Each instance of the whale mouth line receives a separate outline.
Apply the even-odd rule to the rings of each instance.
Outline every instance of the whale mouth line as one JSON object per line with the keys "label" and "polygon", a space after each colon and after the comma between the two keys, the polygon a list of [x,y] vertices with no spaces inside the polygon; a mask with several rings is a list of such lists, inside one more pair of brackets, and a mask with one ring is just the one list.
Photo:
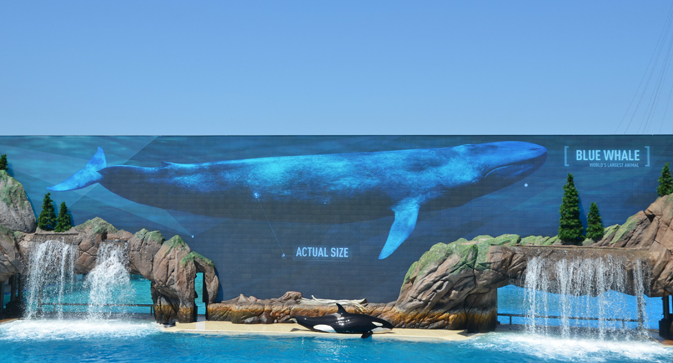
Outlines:
{"label": "whale mouth line", "polygon": [[521,169],[533,166],[530,163],[526,162],[519,162],[498,167],[491,170],[483,177],[485,179],[494,176],[502,176],[502,172],[517,168]]}

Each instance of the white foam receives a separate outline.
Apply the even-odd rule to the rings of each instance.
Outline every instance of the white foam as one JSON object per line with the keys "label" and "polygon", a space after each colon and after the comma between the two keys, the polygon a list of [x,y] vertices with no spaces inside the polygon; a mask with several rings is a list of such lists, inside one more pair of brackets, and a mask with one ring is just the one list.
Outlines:
{"label": "white foam", "polygon": [[553,337],[548,335],[524,334],[492,333],[474,342],[477,346],[495,351],[513,352],[518,353],[524,352],[540,359],[584,361],[603,362],[623,358],[651,361],[658,357],[670,355],[670,350],[653,341],[616,341],[592,339],[565,339]]}
{"label": "white foam", "polygon": [[159,324],[148,322],[141,322],[114,320],[20,320],[0,325],[0,340],[8,341],[43,340],[97,339],[109,337],[141,337],[157,333],[161,330]]}

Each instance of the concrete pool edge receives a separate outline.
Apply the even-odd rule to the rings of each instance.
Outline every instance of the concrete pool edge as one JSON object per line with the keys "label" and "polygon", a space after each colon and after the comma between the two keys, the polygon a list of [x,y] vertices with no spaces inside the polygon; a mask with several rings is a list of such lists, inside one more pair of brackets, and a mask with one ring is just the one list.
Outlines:
{"label": "concrete pool edge", "polygon": [[[261,324],[236,324],[225,321],[200,321],[195,323],[178,323],[174,326],[162,329],[167,332],[177,333],[215,334],[222,335],[242,335],[251,334],[293,336],[304,336],[334,338],[355,338],[360,339],[359,334],[334,334],[315,332],[305,328],[295,323]],[[473,338],[481,334],[469,334],[464,331],[450,330],[412,329],[396,328],[389,332],[373,334],[375,339],[427,340],[452,341],[459,341]]]}

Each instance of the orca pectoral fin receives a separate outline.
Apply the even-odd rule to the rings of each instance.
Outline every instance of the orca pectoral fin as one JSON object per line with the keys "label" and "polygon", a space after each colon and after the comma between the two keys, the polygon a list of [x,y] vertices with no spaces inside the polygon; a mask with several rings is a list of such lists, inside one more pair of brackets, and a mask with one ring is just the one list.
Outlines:
{"label": "orca pectoral fin", "polygon": [[395,219],[391,227],[388,238],[384,246],[379,255],[378,259],[385,259],[395,251],[409,236],[413,232],[418,216],[420,205],[414,201],[410,201],[408,202],[399,204],[393,208],[395,215]]}
{"label": "orca pectoral fin", "polygon": [[364,333],[361,335],[362,340],[363,339],[365,339],[371,337],[373,333],[372,331],[369,331]]}

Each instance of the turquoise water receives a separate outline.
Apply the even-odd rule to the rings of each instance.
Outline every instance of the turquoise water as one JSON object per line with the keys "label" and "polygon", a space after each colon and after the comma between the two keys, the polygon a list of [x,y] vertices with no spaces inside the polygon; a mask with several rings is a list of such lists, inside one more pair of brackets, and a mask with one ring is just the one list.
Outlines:
{"label": "turquoise water", "polygon": [[[130,289],[116,295],[112,303],[119,304],[152,304],[150,285],[150,281],[141,277],[142,276],[132,275],[130,281]],[[85,304],[89,302],[89,298],[90,290],[84,278],[80,274],[73,284],[68,283],[66,284],[64,297],[62,303],[80,303]],[[104,312],[116,313],[147,314],[151,312],[149,307],[104,307],[99,309]],[[46,304],[58,302],[58,285],[44,287],[44,303]],[[87,313],[88,306],[63,306],[63,312],[68,312]],[[197,277],[195,281],[195,289],[199,295],[202,293],[202,273],[197,273]],[[196,298],[196,304],[200,314],[205,315],[205,304],[200,296]],[[55,311],[55,306],[47,305],[42,308],[47,313]],[[5,299],[8,300],[9,296],[8,294]]]}
{"label": "turquoise water", "polygon": [[[546,336],[528,335],[521,332],[489,333],[461,342],[429,341],[409,341],[384,338],[376,335],[371,339],[360,339],[356,336],[334,335],[317,335],[313,337],[297,337],[256,335],[224,336],[163,332],[159,325],[144,319],[127,318],[123,320],[108,319],[104,320],[24,320],[0,325],[0,361],[5,362],[157,362],[290,362],[458,362],[673,362],[673,348],[665,348],[654,341],[629,339],[623,340],[563,339]],[[525,313],[523,298],[524,289],[509,286],[499,290],[499,312]],[[131,278],[132,291],[120,303],[151,304],[150,282],[140,278]],[[69,302],[88,302],[88,290],[84,280],[79,280],[68,287],[65,300]],[[647,326],[655,329],[661,316],[661,298],[647,298]],[[626,298],[627,305],[617,317],[636,318],[635,298],[615,294],[615,298]],[[559,295],[549,294],[551,313],[558,303]],[[125,312],[148,313],[149,308],[124,308]],[[86,307],[65,307],[65,311],[86,311]],[[196,281],[196,291],[201,292],[201,276]],[[515,318],[513,323],[523,323],[523,318]],[[201,314],[204,306],[197,297]],[[509,318],[500,318],[501,322],[507,324]],[[590,325],[597,322],[581,322]]]}
{"label": "turquoise water", "polygon": [[370,339],[341,335],[317,335],[313,337],[264,336],[260,335],[225,336],[162,332],[158,325],[144,321],[74,321],[34,320],[8,323],[0,325],[0,359],[4,362],[160,362],[309,362],[321,361],[330,362],[522,362],[672,362],[673,350],[648,341],[620,341],[564,340],[518,333],[491,333],[461,342],[428,341],[410,341],[385,339],[377,335]]}
{"label": "turquoise water", "polygon": [[[525,289],[511,285],[498,289],[498,313],[504,313],[527,314],[524,298]],[[609,314],[611,318],[628,319],[638,320],[636,297],[612,291],[608,291],[606,295],[608,300],[619,302],[618,306],[613,307],[613,311]],[[663,317],[663,303],[661,298],[653,298],[645,297],[646,310],[646,329],[658,329],[658,323]],[[598,298],[584,296],[576,297],[567,295],[566,299],[570,299],[573,305],[595,307],[573,312],[573,316],[592,317],[598,316],[597,305]],[[537,292],[540,296],[546,295],[549,307],[549,315],[561,316],[561,294]],[[582,327],[598,327],[598,321],[578,321],[571,321],[571,326]],[[525,318],[513,317],[512,324],[525,324]],[[559,319],[548,319],[547,325],[557,326],[561,323]],[[500,316],[498,319],[501,324],[509,324],[509,317]],[[626,322],[626,328],[636,329],[637,323]],[[542,323],[541,318],[537,323]],[[621,326],[620,322],[615,325]]]}

